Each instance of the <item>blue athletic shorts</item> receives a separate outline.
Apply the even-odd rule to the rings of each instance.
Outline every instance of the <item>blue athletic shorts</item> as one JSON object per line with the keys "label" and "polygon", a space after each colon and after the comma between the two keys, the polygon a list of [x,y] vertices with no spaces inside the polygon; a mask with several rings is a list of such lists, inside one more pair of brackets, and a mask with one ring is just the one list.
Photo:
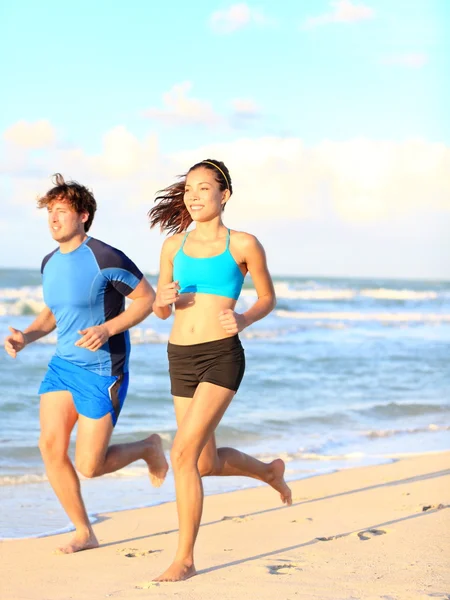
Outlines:
{"label": "blue athletic shorts", "polygon": [[39,388],[39,394],[60,391],[66,391],[71,392],[77,413],[92,419],[98,419],[110,413],[112,418],[113,426],[115,426],[127,394],[129,379],[129,374],[125,373],[119,376],[103,376],[73,364],[54,355],[49,364],[47,372]]}

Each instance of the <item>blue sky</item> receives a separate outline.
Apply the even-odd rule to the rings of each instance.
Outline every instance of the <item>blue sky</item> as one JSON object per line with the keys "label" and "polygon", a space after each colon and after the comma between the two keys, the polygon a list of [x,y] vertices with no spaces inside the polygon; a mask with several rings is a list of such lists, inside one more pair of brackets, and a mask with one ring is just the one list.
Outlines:
{"label": "blue sky", "polygon": [[143,268],[156,272],[162,238],[158,231],[149,232],[145,216],[156,191],[201,158],[213,157],[226,161],[236,188],[226,214],[226,225],[256,233],[266,248],[272,272],[280,274],[450,278],[450,122],[445,110],[450,104],[448,25],[450,21],[450,4],[444,0],[329,0],[236,2],[211,1],[152,3],[142,0],[125,3],[16,0],[0,7],[0,73],[4,92],[0,98],[0,192],[4,209],[0,218],[1,266],[39,266],[38,257],[53,248],[44,219],[34,208],[35,196],[51,186],[49,176],[56,170],[93,188],[100,206],[92,234],[127,251]]}

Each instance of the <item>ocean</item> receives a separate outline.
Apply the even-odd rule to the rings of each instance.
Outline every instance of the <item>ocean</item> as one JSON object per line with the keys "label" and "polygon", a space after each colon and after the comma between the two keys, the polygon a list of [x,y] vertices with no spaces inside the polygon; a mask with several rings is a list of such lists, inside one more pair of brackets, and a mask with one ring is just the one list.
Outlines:
{"label": "ocean", "polygon": [[[286,479],[295,480],[341,469],[390,461],[402,455],[450,449],[450,282],[336,278],[274,277],[278,304],[270,315],[240,334],[246,352],[247,370],[241,387],[216,432],[219,445],[234,446],[268,461],[279,455],[287,462]],[[15,360],[0,352],[0,539],[40,536],[70,530],[70,525],[47,481],[37,445],[39,434],[39,399],[36,392],[56,345],[54,334],[26,348]],[[152,316],[131,331],[132,345],[129,394],[113,436],[113,442],[134,441],[158,431],[168,454],[177,428],[170,396],[166,347],[172,319],[163,322]],[[114,474],[82,482],[83,495],[92,521],[98,513],[152,505],[175,500],[172,472],[159,490],[150,487],[146,466],[142,460]],[[24,329],[43,306],[39,271],[0,269],[0,337],[5,338],[9,325]],[[245,478],[215,478],[204,478],[205,494],[209,494],[265,484]],[[251,283],[247,280],[236,310],[243,311],[256,299]],[[156,276],[148,275],[150,282],[156,286]]]}

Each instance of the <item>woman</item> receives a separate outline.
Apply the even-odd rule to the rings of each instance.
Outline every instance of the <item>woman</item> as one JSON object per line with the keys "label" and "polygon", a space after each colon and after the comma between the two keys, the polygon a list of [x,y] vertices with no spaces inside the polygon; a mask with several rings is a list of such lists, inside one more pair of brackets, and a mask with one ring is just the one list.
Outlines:
{"label": "woman", "polygon": [[[274,308],[276,299],[263,248],[255,237],[247,233],[227,229],[222,221],[222,213],[232,193],[231,175],[223,162],[208,159],[194,165],[180,181],[161,191],[156,199],[157,205],[149,211],[151,226],[159,225],[161,229],[175,234],[165,241],[162,249],[159,280],[153,309],[158,318],[167,319],[175,306],[175,318],[168,345],[169,369],[178,427],[171,453],[176,489],[179,530],[178,549],[173,563],[156,581],[180,581],[195,575],[193,550],[202,515],[203,491],[201,477],[209,475],[220,476],[240,475],[262,480],[278,491],[284,504],[292,504],[291,492],[284,480],[285,463],[279,458],[267,464],[232,448],[216,448],[214,431],[239,387],[245,368],[244,352],[237,333],[267,315]],[[254,305],[244,313],[238,314],[234,310],[247,272],[251,274],[258,298]],[[185,233],[192,220],[196,225],[194,230]]]}

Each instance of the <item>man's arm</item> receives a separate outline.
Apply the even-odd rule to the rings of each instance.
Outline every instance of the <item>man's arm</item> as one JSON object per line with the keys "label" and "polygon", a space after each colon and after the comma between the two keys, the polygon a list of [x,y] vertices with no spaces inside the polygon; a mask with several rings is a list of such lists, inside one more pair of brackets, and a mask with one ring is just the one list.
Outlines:
{"label": "man's arm", "polygon": [[110,337],[129,329],[142,321],[152,313],[152,305],[155,298],[155,291],[144,276],[135,289],[127,296],[132,302],[125,311],[113,319],[104,323],[108,331],[108,336]]}
{"label": "man's arm", "polygon": [[94,352],[98,350],[111,336],[124,332],[142,321],[152,312],[152,305],[155,298],[155,293],[152,287],[147,280],[143,277],[137,286],[127,297],[132,300],[131,304],[119,315],[101,325],[89,327],[79,332],[82,336],[75,344],[78,347],[82,347]]}
{"label": "man's arm", "polygon": [[22,350],[27,345],[45,336],[56,328],[56,320],[51,310],[46,305],[45,307],[29,327],[24,330],[23,332],[12,327],[9,327],[11,334],[5,338],[4,345],[6,351],[12,358],[16,357],[18,352]]}

